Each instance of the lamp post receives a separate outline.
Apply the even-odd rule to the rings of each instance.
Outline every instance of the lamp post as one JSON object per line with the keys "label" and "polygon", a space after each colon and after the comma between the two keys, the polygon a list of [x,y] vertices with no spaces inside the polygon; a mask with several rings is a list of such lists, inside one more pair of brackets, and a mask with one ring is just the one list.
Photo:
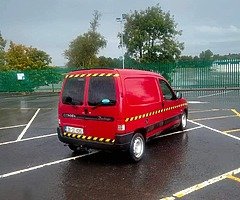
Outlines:
{"label": "lamp post", "polygon": [[124,47],[123,40],[123,25],[124,21],[126,18],[126,14],[122,14],[120,18],[116,18],[116,21],[120,23],[121,27],[121,34],[120,41],[122,52],[122,67],[124,70],[125,67],[125,62],[124,53],[124,49],[123,45]]}

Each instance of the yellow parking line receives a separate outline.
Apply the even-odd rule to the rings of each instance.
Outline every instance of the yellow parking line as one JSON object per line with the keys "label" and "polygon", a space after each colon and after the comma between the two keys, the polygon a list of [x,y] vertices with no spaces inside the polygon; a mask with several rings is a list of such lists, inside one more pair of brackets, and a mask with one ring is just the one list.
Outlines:
{"label": "yellow parking line", "polygon": [[234,180],[238,182],[240,182],[240,178],[230,175],[226,177],[233,180]]}
{"label": "yellow parking line", "polygon": [[169,197],[162,198],[159,200],[172,199],[181,198],[191,193],[206,187],[210,185],[225,179],[227,178],[231,178],[231,179],[239,181],[239,178],[232,176],[239,173],[240,173],[240,168],[233,170],[210,179],[201,183],[200,183],[188,188],[176,193]]}
{"label": "yellow parking line", "polygon": [[235,129],[231,130],[223,131],[225,133],[231,133],[240,131],[240,129]]}
{"label": "yellow parking line", "polygon": [[240,117],[240,113],[235,110],[236,109],[231,109],[231,111],[235,113],[238,117]]}

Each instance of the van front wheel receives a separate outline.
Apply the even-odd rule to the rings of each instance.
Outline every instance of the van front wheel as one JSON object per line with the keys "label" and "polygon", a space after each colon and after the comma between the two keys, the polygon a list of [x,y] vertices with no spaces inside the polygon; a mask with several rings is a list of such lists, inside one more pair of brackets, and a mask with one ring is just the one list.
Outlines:
{"label": "van front wheel", "polygon": [[144,154],[145,150],[145,140],[141,133],[136,133],[132,138],[130,145],[129,151],[130,157],[133,161],[137,162],[141,160]]}
{"label": "van front wheel", "polygon": [[180,124],[178,128],[179,131],[182,131],[186,128],[187,124],[187,115],[185,111],[184,111],[181,116],[181,120]]}

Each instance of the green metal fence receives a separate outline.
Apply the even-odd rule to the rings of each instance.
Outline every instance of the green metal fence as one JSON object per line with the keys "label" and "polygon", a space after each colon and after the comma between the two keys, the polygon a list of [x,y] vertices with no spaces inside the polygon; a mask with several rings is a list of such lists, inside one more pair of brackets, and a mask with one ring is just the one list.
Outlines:
{"label": "green metal fence", "polygon": [[[172,72],[172,86],[177,89],[205,89],[236,88],[240,88],[240,60],[219,60],[211,62],[208,61],[204,61],[192,63],[184,62],[177,63],[176,67],[173,74]],[[193,64],[198,64],[196,65]]]}
{"label": "green metal fence", "polygon": [[[163,75],[171,84],[174,88],[180,90],[184,90],[188,89],[189,90],[193,89],[197,90],[208,89],[215,89],[240,88],[240,60],[218,60],[214,61],[208,60],[178,61],[170,63],[162,63],[140,64],[135,64],[132,68],[135,68],[149,70],[157,72]],[[131,68],[128,64],[127,67]]]}
{"label": "green metal fence", "polygon": [[55,92],[60,90],[63,78],[64,75],[71,70],[66,68],[47,68],[49,69],[41,70],[34,70],[12,71],[1,71],[0,74],[0,92]]}
{"label": "green metal fence", "polygon": [[[164,77],[168,79],[171,84],[174,88],[179,90],[192,89],[198,90],[203,89],[240,88],[240,60],[218,60],[216,61],[178,61],[170,63],[150,63],[146,64],[130,63],[126,63],[126,68],[143,69],[161,73]],[[56,92],[60,91],[64,75],[74,69],[64,68],[49,68],[44,70],[11,71],[0,71],[0,92]]]}

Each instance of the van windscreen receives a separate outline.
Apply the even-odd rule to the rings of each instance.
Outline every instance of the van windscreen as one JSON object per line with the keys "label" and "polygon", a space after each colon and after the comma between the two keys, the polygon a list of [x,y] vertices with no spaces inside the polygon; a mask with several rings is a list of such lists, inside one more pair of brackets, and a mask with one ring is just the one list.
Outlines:
{"label": "van windscreen", "polygon": [[84,96],[85,80],[84,78],[70,78],[66,80],[63,91],[62,96],[62,100],[63,104],[78,105],[82,105],[83,103]]}
{"label": "van windscreen", "polygon": [[115,105],[116,101],[115,83],[113,77],[92,77],[90,80],[89,86],[88,103],[91,107],[92,106],[100,105],[103,100],[108,101],[109,103],[104,105]]}

